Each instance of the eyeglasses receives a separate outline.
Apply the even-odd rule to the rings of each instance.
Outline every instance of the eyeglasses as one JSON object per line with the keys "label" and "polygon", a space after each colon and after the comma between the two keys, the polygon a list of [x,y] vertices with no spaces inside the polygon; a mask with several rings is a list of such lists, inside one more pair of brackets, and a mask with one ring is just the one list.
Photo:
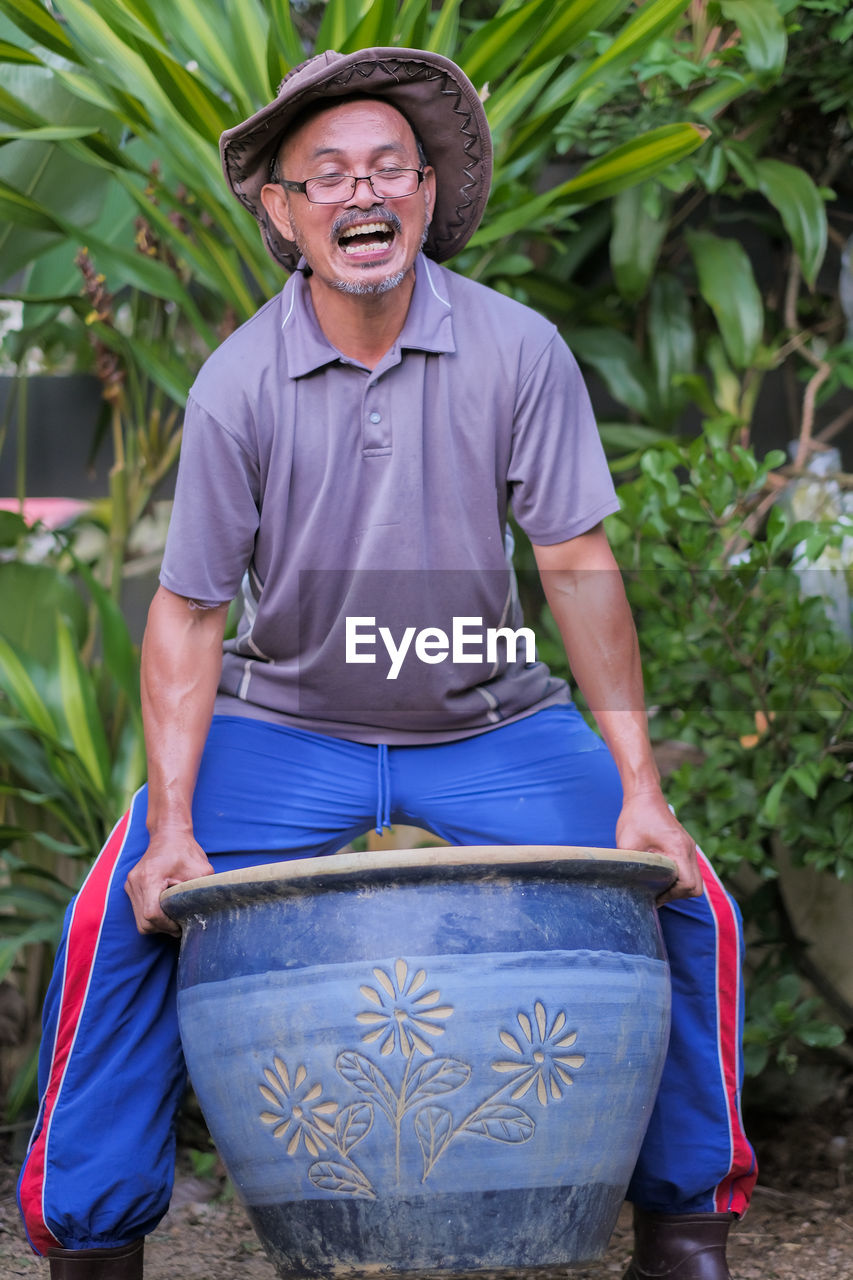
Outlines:
{"label": "eyeglasses", "polygon": [[376,197],[383,199],[392,199],[415,194],[424,178],[423,169],[397,168],[387,168],[362,176],[336,173],[310,178],[302,182],[280,179],[278,184],[284,189],[305,194],[308,201],[317,204],[332,204],[348,201],[354,194],[359,182],[367,181]]}

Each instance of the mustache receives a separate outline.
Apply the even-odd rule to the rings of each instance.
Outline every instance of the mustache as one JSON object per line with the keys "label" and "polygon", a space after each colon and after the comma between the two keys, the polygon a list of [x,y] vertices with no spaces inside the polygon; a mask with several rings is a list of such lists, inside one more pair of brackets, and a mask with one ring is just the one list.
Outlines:
{"label": "mustache", "polygon": [[381,205],[377,205],[368,210],[350,210],[343,213],[333,223],[330,234],[333,240],[337,239],[343,231],[359,224],[366,224],[381,220],[387,223],[394,233],[400,233],[402,229],[401,220],[395,212]]}

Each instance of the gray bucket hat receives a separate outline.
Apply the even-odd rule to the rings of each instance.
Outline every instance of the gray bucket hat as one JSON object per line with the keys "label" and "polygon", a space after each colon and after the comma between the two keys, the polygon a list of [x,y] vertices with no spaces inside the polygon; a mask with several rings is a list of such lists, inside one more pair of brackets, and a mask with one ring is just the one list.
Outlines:
{"label": "gray bucket hat", "polygon": [[269,220],[260,198],[261,188],[269,181],[272,161],[289,126],[311,103],[357,94],[386,100],[404,115],[423,144],[429,163],[436,171],[436,202],[425,251],[438,262],[448,259],[465,245],[480,222],[488,198],[492,167],[492,144],[486,116],[475,88],[458,66],[448,59],[432,52],[401,48],[371,48],[344,55],[327,50],[290,71],[280,85],[276,99],[242,123],[224,132],[219,140],[222,165],[230,189],[259,222],[266,246],[275,260],[292,272],[301,258],[295,243],[285,239]]}

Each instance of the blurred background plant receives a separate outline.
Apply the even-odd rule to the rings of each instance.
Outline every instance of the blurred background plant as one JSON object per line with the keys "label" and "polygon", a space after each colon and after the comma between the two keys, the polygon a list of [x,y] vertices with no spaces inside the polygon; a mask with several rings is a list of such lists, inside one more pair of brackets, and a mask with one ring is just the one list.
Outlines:
{"label": "blurred background plant", "polygon": [[[144,776],[136,653],[121,612],[110,594],[74,554],[65,535],[30,529],[19,515],[0,510],[0,597],[4,601],[0,625],[0,909],[3,925],[0,943],[0,1010],[8,1010],[14,989],[23,994],[28,1015],[40,1007],[51,960],[70,895]],[[10,1114],[31,1102],[35,1081],[35,1046],[32,1034],[24,1036],[4,1081]],[[32,1031],[31,1015],[19,1029]]]}
{"label": "blurred background plant", "polygon": [[[833,884],[850,879],[849,571],[849,389],[853,383],[853,276],[850,269],[853,17],[845,0],[449,0],[303,0],[182,0],[0,0],[0,213],[0,276],[15,323],[2,339],[10,374],[0,447],[16,446],[15,489],[20,502],[31,492],[26,381],[35,367],[90,369],[103,395],[88,454],[103,441],[111,460],[107,490],[65,537],[48,541],[48,564],[32,566],[33,538],[17,526],[5,541],[5,567],[44,569],[63,587],[38,592],[38,608],[55,646],[32,655],[16,632],[0,670],[0,711],[17,726],[0,745],[7,861],[0,911],[14,922],[8,960],[16,974],[34,963],[27,927],[56,940],[56,904],[14,897],[24,874],[54,874],[57,901],[74,885],[139,774],[128,635],[107,649],[105,617],[114,636],[138,537],[178,455],[182,401],[204,356],[282,284],[249,216],[226,191],[215,146],[220,132],[271,98],[282,75],[317,50],[398,44],[435,49],[461,62],[482,95],[495,139],[495,180],[486,219],[453,267],[546,312],[564,332],[589,377],[624,506],[610,527],[637,613],[653,707],[652,730],[668,763],[671,795],[741,898],[754,944],[749,1017],[750,1068],[792,1068],[804,1047],[825,1045],[842,1054],[853,994],[814,960],[778,884],[785,861]],[[97,778],[68,795],[69,742],[86,769],[69,721],[68,679],[89,688],[85,716],[104,716]],[[53,791],[16,771],[19,741],[55,776]],[[807,563],[833,578],[832,606],[802,591]],[[540,597],[529,598],[544,653],[561,667]],[[56,835],[37,796],[51,796],[76,825]],[[35,834],[44,830],[70,847],[51,852]],[[532,562],[523,544],[518,557],[524,585]],[[36,701],[8,653],[20,655]],[[69,668],[64,625],[80,662]]]}
{"label": "blurred background plant", "polygon": [[[829,621],[827,598],[803,591],[797,570],[847,539],[849,554],[853,524],[798,520],[790,504],[774,503],[765,517],[768,481],[785,456],[771,450],[760,464],[751,449],[730,442],[727,433],[710,430],[686,447],[673,442],[641,459],[640,475],[621,488],[623,507],[610,526],[643,639],[649,688],[653,691],[652,733],[668,762],[667,795],[741,902],[748,934],[750,1025],[747,1037],[747,1070],[756,1075],[770,1063],[790,1074],[807,1048],[843,1046],[851,1017],[851,970],[836,920],[834,937],[822,938],[817,964],[805,944],[795,945],[799,922],[785,873],[791,862],[823,874],[836,903],[843,889],[830,878],[853,886],[853,806],[850,802],[853,761],[853,688],[850,681],[849,599],[847,634]],[[773,1025],[760,1013],[767,1004],[778,1015]],[[821,1002],[808,991],[817,981]]]}

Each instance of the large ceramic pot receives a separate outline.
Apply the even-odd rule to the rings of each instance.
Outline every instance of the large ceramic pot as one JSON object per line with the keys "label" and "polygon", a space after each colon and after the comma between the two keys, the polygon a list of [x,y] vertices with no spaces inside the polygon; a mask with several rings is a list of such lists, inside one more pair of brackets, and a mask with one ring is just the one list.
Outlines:
{"label": "large ceramic pot", "polygon": [[600,1256],[607,1246],[642,1140],[657,1089],[668,1037],[669,975],[654,903],[672,879],[672,864],[658,856],[604,850],[500,846],[339,855],[211,876],[168,890],[163,905],[183,926],[179,976],[179,1022],[191,1079],[214,1141],[279,1276],[293,1278],[519,1276]]}

